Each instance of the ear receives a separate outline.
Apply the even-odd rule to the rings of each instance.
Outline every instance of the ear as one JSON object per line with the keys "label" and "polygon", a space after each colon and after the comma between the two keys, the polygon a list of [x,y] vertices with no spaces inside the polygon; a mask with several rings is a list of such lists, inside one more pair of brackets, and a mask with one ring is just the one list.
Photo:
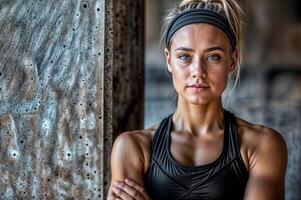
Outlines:
{"label": "ear", "polygon": [[228,73],[231,73],[229,74],[233,73],[236,67],[238,59],[238,51],[237,49],[231,53],[231,57],[230,64],[228,71]]}
{"label": "ear", "polygon": [[169,50],[166,48],[164,49],[164,53],[166,61],[167,67],[169,72],[172,73],[172,68],[170,63],[171,57]]}

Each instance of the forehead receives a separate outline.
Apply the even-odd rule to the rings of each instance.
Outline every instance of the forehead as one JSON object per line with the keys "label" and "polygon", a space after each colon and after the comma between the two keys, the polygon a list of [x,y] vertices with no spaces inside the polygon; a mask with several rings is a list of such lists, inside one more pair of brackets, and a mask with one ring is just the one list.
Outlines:
{"label": "forehead", "polygon": [[190,24],[183,27],[176,31],[172,38],[171,43],[171,48],[181,46],[188,46],[194,48],[204,48],[210,46],[215,46],[217,45],[222,47],[225,49],[229,49],[226,47],[230,47],[230,42],[225,33],[217,27],[209,24],[201,23],[197,23],[199,24]]}

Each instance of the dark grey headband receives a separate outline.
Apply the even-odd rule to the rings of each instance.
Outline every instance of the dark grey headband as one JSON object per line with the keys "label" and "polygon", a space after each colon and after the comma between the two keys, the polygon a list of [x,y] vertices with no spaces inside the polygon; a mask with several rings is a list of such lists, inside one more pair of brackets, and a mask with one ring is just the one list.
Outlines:
{"label": "dark grey headband", "polygon": [[166,47],[168,47],[171,39],[175,32],[184,26],[191,24],[198,23],[207,23],[215,26],[222,30],[227,36],[229,39],[231,44],[232,50],[235,50],[236,46],[236,39],[235,35],[232,30],[227,19],[221,15],[215,12],[211,11],[207,9],[192,9],[183,12],[177,15],[171,22],[168,27],[165,37],[166,43]]}

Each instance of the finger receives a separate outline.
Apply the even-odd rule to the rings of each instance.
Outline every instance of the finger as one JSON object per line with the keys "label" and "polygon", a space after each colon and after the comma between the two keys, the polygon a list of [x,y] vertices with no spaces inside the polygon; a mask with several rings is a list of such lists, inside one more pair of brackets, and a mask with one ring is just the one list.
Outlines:
{"label": "finger", "polygon": [[113,184],[112,187],[111,185],[107,196],[107,200],[114,200],[119,197],[112,191]]}
{"label": "finger", "polygon": [[129,179],[125,179],[125,183],[133,188],[134,188],[140,192],[143,192],[144,190],[144,188],[135,182]]}
{"label": "finger", "polygon": [[142,195],[139,193],[141,192],[123,182],[118,182],[120,181],[116,182],[115,181],[114,186],[115,186],[127,193],[128,195],[137,200],[141,200],[139,199],[143,200],[144,199]]}
{"label": "finger", "polygon": [[140,194],[140,192],[123,182],[117,182],[119,183],[115,183],[116,187],[117,187],[122,190],[126,193],[132,198],[130,199],[141,200],[147,200],[143,198],[142,194]]}
{"label": "finger", "polygon": [[112,189],[113,191],[117,196],[123,200],[131,200],[135,199],[135,198],[131,196],[122,189],[115,186],[114,185]]}
{"label": "finger", "polygon": [[144,188],[135,182],[129,179],[125,179],[126,184],[130,186],[140,192],[140,193],[144,198],[145,199],[147,200],[150,199]]}

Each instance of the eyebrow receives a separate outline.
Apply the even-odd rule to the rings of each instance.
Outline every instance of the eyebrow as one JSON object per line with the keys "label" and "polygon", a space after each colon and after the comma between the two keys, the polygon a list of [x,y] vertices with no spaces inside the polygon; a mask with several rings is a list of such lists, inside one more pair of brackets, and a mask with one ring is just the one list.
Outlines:
{"label": "eyebrow", "polygon": [[[212,47],[205,49],[205,52],[211,52],[209,51],[219,50],[225,52],[225,49],[219,46],[216,46]],[[183,51],[194,52],[194,49],[189,48],[185,47],[180,47],[174,50],[176,51],[180,50]]]}

